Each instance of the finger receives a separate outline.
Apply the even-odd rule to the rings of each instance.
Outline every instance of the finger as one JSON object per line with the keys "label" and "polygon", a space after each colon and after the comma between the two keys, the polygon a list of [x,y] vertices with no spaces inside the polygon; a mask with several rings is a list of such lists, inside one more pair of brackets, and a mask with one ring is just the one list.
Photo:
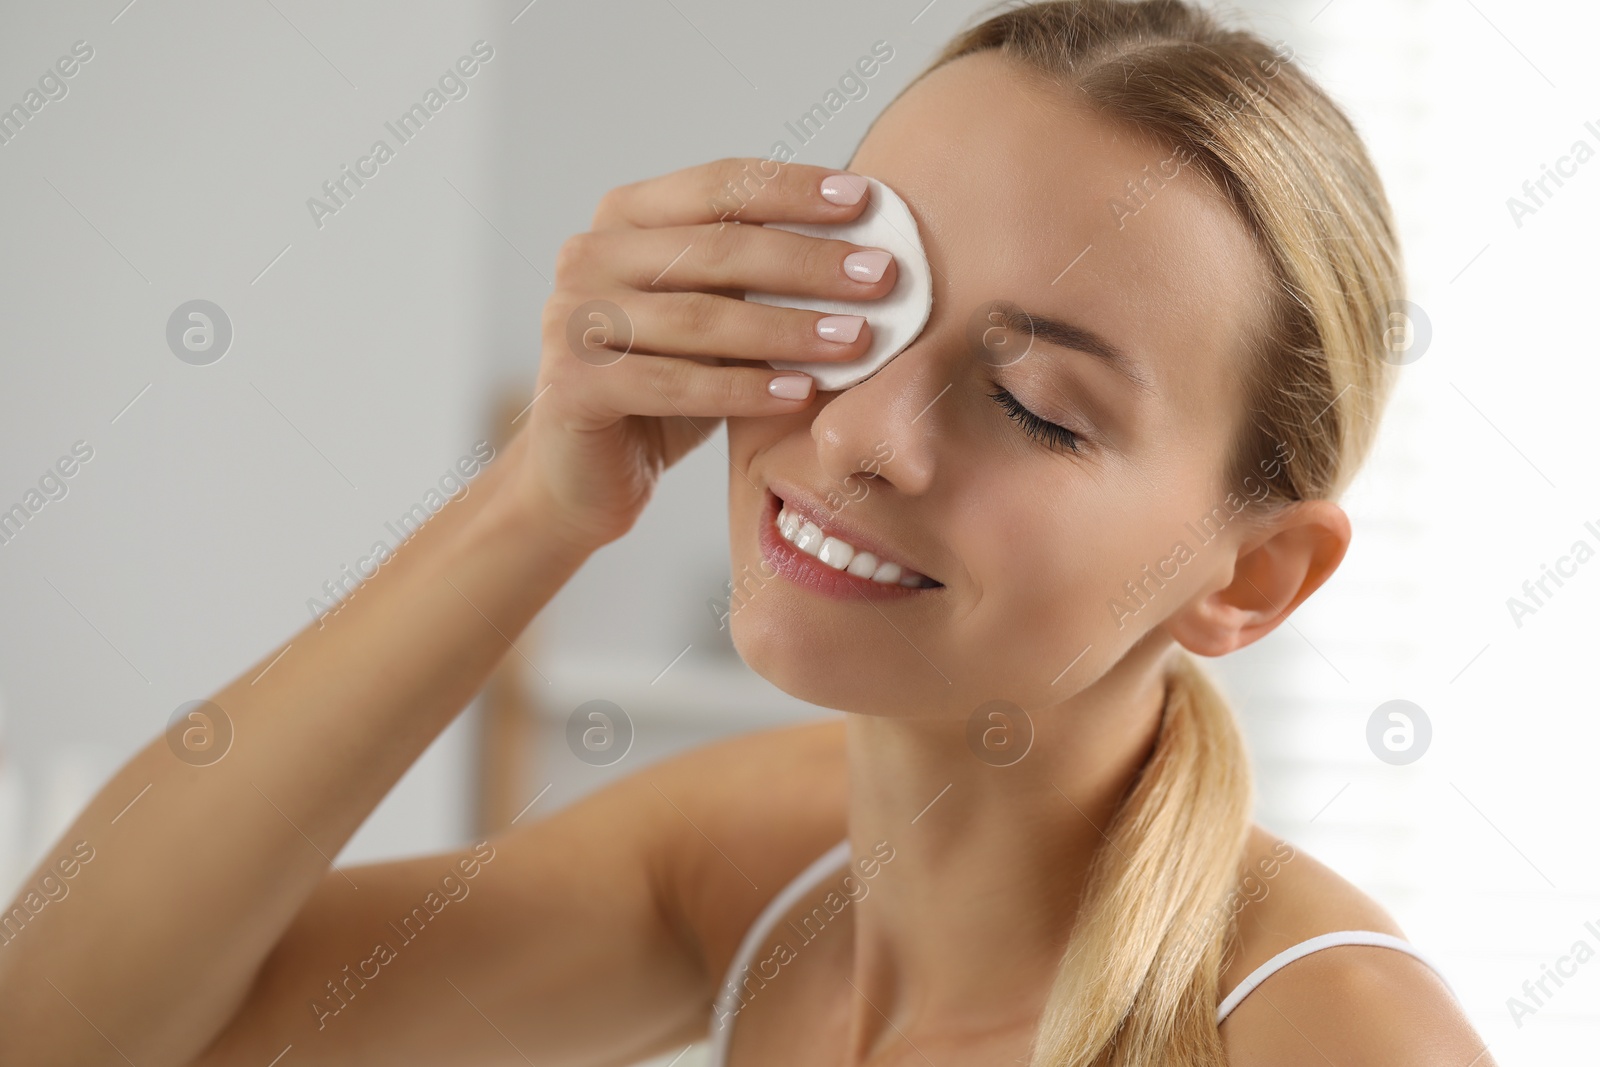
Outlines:
{"label": "finger", "polygon": [[[591,227],[594,231],[694,225],[730,220],[751,223],[778,221],[834,223],[856,218],[871,198],[862,177],[833,168],[744,157],[731,157],[684,168],[667,174],[616,187],[602,197]],[[838,203],[855,192],[860,197],[853,202]]]}
{"label": "finger", "polygon": [[677,356],[704,356],[741,360],[778,360],[800,362],[856,359],[865,355],[872,341],[872,330],[865,317],[766,305],[704,292],[666,293],[622,292],[614,300],[626,320],[604,334],[579,334],[582,343],[604,342],[607,348]]}
{"label": "finger", "polygon": [[[609,365],[574,364],[564,385],[581,391],[585,406],[608,418],[625,415],[706,417],[753,416],[790,412],[803,408],[815,396],[814,381],[806,374],[740,366],[715,366],[675,357],[632,353]],[[776,381],[795,388],[792,396],[775,395],[771,385]]]}
{"label": "finger", "polygon": [[889,251],[832,238],[817,237],[765,226],[709,225],[578,233],[565,240],[557,255],[557,272],[564,283],[593,288],[621,286],[641,291],[762,291],[848,300],[873,300],[892,292],[898,276],[898,265]]}

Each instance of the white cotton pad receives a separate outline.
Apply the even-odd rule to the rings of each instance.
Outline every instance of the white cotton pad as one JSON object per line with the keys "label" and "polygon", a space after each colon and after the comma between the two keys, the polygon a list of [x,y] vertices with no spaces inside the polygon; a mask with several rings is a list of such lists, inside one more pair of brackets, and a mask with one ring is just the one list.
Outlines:
{"label": "white cotton pad", "polygon": [[865,355],[851,361],[806,362],[768,361],[775,369],[804,371],[815,379],[818,391],[839,391],[864,381],[910,344],[922,330],[932,311],[932,272],[915,221],[906,203],[882,181],[868,176],[869,203],[858,218],[841,224],[767,223],[763,225],[807,235],[847,241],[864,247],[885,249],[894,255],[898,272],[896,284],[887,296],[866,300],[833,299],[791,294],[745,292],[746,301],[840,314],[864,315],[871,329],[871,343]]}

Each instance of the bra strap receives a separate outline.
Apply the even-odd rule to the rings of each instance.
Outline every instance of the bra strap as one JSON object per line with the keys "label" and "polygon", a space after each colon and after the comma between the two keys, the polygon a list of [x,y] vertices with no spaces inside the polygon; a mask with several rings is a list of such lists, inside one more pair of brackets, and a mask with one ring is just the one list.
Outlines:
{"label": "bra strap", "polygon": [[1303,941],[1279,953],[1249,974],[1219,1005],[1216,1021],[1218,1025],[1234,1010],[1243,999],[1267,978],[1286,965],[1314,952],[1339,945],[1364,945],[1391,948],[1413,956],[1429,967],[1450,987],[1440,968],[1411,943],[1395,936],[1375,931],[1349,930],[1321,934]]}
{"label": "bra strap", "polygon": [[814,861],[771,900],[748,930],[729,967],[714,1005],[711,1026],[711,1045],[709,1063],[714,1067],[724,1063],[732,1029],[733,1017],[737,1013],[739,985],[760,947],[762,941],[779,919],[803,896],[818,885],[827,875],[848,863],[851,857],[850,843],[848,839],[840,842]]}

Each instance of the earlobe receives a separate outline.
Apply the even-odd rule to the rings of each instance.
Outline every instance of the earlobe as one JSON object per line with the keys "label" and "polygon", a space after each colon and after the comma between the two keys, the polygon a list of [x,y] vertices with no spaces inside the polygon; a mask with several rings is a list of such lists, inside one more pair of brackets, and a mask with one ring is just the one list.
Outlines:
{"label": "earlobe", "polygon": [[1176,642],[1197,655],[1213,657],[1247,646],[1273,630],[1336,571],[1347,550],[1351,534],[1349,518],[1337,503],[1323,500],[1297,503],[1277,513],[1265,527],[1251,534],[1237,546],[1230,572],[1219,579],[1227,583],[1193,600],[1164,623]]}

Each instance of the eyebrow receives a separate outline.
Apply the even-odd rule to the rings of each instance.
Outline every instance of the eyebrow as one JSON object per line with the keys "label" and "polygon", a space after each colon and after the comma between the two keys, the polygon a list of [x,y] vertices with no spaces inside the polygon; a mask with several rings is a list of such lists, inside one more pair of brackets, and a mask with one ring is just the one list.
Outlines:
{"label": "eyebrow", "polygon": [[1144,393],[1153,393],[1153,386],[1136,361],[1103,337],[1084,327],[1024,309],[1009,301],[996,301],[990,305],[991,313],[998,313],[1002,324],[1009,330],[1025,334],[1049,344],[1093,355],[1122,374]]}

